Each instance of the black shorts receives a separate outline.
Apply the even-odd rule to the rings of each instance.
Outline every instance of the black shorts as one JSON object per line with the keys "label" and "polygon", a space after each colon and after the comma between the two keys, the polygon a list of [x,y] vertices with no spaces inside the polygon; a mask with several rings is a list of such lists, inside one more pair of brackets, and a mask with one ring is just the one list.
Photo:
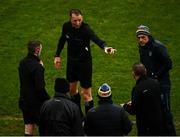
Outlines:
{"label": "black shorts", "polygon": [[82,61],[84,62],[76,61],[68,61],[67,66],[66,77],[67,75],[67,79],[71,84],[71,82],[80,81],[80,84],[82,88],[88,88],[92,86],[92,61],[90,60],[86,61]]}
{"label": "black shorts", "polygon": [[39,125],[39,115],[40,115],[39,111],[29,111],[25,110],[27,111],[23,110],[22,110],[24,122],[24,124],[34,124]]}

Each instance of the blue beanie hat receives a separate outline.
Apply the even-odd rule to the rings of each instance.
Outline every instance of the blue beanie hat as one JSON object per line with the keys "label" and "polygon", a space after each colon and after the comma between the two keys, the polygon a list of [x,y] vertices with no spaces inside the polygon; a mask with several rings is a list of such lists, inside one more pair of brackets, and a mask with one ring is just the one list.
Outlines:
{"label": "blue beanie hat", "polygon": [[102,98],[111,96],[112,92],[111,94],[111,87],[106,83],[105,83],[101,85],[98,91],[98,96],[102,97]]}
{"label": "blue beanie hat", "polygon": [[151,35],[148,27],[144,25],[141,25],[137,27],[136,36],[141,35],[149,35],[147,36]]}

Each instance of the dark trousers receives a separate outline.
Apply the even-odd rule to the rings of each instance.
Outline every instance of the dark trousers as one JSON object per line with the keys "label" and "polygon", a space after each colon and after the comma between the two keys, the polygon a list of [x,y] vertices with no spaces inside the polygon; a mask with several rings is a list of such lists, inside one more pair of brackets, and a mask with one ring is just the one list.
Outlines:
{"label": "dark trousers", "polygon": [[173,136],[177,135],[176,134],[176,131],[174,126],[172,112],[171,114],[170,98],[170,85],[160,85],[161,89],[161,101],[163,114],[164,118],[165,128],[164,134],[168,136],[168,135]]}

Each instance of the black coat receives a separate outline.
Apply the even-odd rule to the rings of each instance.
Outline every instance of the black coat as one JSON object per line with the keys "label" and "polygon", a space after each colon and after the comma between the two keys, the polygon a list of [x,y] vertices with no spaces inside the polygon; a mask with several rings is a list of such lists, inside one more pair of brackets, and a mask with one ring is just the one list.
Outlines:
{"label": "black coat", "polygon": [[85,132],[88,136],[121,136],[126,135],[130,132],[132,128],[132,124],[130,120],[129,121],[128,116],[127,114],[122,107],[112,104],[112,102],[111,100],[107,100],[103,101],[101,99],[98,106],[93,108],[89,110],[86,117],[84,126]]}
{"label": "black coat", "polygon": [[139,46],[140,60],[145,66],[147,70],[147,75],[152,78],[154,79],[158,79],[161,85],[170,85],[169,72],[170,69],[172,69],[172,61],[169,56],[166,48],[162,43],[156,40],[155,40],[151,37],[149,37],[149,42],[144,46]]}
{"label": "black coat", "polygon": [[47,136],[68,136],[83,135],[82,125],[82,121],[79,109],[77,105],[71,101],[67,95],[60,93],[56,92],[54,97],[51,99],[45,102],[42,107],[40,113],[40,123],[39,127],[40,135]]}
{"label": "black coat", "polygon": [[49,99],[49,95],[47,93],[45,89],[44,73],[44,69],[43,66],[39,63],[40,59],[36,56],[34,55],[28,54],[25,58],[20,61],[19,68],[20,88],[20,92],[19,105],[20,109],[30,111],[39,111],[42,105],[45,100]]}
{"label": "black coat", "polygon": [[136,115],[136,122],[138,131],[138,135],[142,135],[144,136],[149,135],[153,136],[154,135],[156,136],[161,135],[163,127],[162,114],[160,99],[160,87],[158,83],[152,79],[146,77],[142,77],[144,78],[141,78],[137,81],[135,86],[132,91],[132,105],[130,106],[126,104],[124,106],[125,110],[129,112],[131,114]]}

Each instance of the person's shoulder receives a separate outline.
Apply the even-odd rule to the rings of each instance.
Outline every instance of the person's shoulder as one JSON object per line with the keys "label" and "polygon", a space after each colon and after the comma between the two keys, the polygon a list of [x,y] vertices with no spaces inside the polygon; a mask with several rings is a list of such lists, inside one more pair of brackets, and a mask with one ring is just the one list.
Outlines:
{"label": "person's shoulder", "polygon": [[162,53],[166,52],[167,49],[163,43],[157,40],[155,40],[153,46],[154,44],[154,48],[153,49],[158,56],[164,54]]}
{"label": "person's shoulder", "polygon": [[27,58],[26,60],[26,57],[22,58],[21,58],[19,62],[19,64],[24,64],[22,63],[26,62]]}
{"label": "person's shoulder", "polygon": [[64,23],[63,26],[64,27],[70,27],[71,26],[71,22],[69,21],[68,21]]}
{"label": "person's shoulder", "polygon": [[92,108],[88,110],[88,115],[95,114],[93,113],[97,112],[98,106],[96,106],[92,107]]}
{"label": "person's shoulder", "polygon": [[80,26],[84,29],[89,29],[90,27],[88,23],[82,22],[82,26]]}
{"label": "person's shoulder", "polygon": [[32,56],[27,56],[21,60],[20,63],[21,66],[25,66],[31,71],[35,70],[36,69],[43,69],[42,65],[40,64],[38,59]]}
{"label": "person's shoulder", "polygon": [[21,62],[26,62],[30,60],[31,60],[31,56],[28,54],[19,61]]}
{"label": "person's shoulder", "polygon": [[42,106],[42,108],[51,106],[53,103],[51,103],[55,100],[52,98],[49,99],[45,101],[44,102]]}
{"label": "person's shoulder", "polygon": [[124,104],[122,107],[121,105],[113,104],[112,110],[117,113],[121,115],[126,114],[127,114],[127,113],[124,107],[128,105]]}
{"label": "person's shoulder", "polygon": [[161,46],[165,45],[160,41],[156,39],[154,40],[155,44],[159,45],[163,45]]}
{"label": "person's shoulder", "polygon": [[89,109],[86,115],[86,117],[94,117],[97,113],[97,107],[95,105],[93,108]]}
{"label": "person's shoulder", "polygon": [[153,43],[153,44],[156,49],[160,49],[161,50],[166,48],[164,44],[160,41],[155,39]]}
{"label": "person's shoulder", "polygon": [[85,22],[82,22],[82,25],[85,26],[89,26],[89,24]]}
{"label": "person's shoulder", "polygon": [[[143,81],[145,82],[142,82],[138,89],[141,89],[139,90],[143,92],[144,90],[144,88],[152,89],[157,88],[159,88],[159,82],[156,80],[149,77],[145,80]],[[142,89],[143,89],[143,90],[142,91]]]}
{"label": "person's shoulder", "polygon": [[66,101],[66,104],[70,105],[71,107],[78,108],[78,105],[71,100],[70,98],[66,97],[67,98],[62,98],[62,101],[63,99],[65,103]]}
{"label": "person's shoulder", "polygon": [[44,105],[47,105],[54,101],[54,98],[51,98],[47,100],[44,102]]}
{"label": "person's shoulder", "polygon": [[121,105],[113,104],[113,107],[119,110],[120,111],[124,111],[124,109]]}

